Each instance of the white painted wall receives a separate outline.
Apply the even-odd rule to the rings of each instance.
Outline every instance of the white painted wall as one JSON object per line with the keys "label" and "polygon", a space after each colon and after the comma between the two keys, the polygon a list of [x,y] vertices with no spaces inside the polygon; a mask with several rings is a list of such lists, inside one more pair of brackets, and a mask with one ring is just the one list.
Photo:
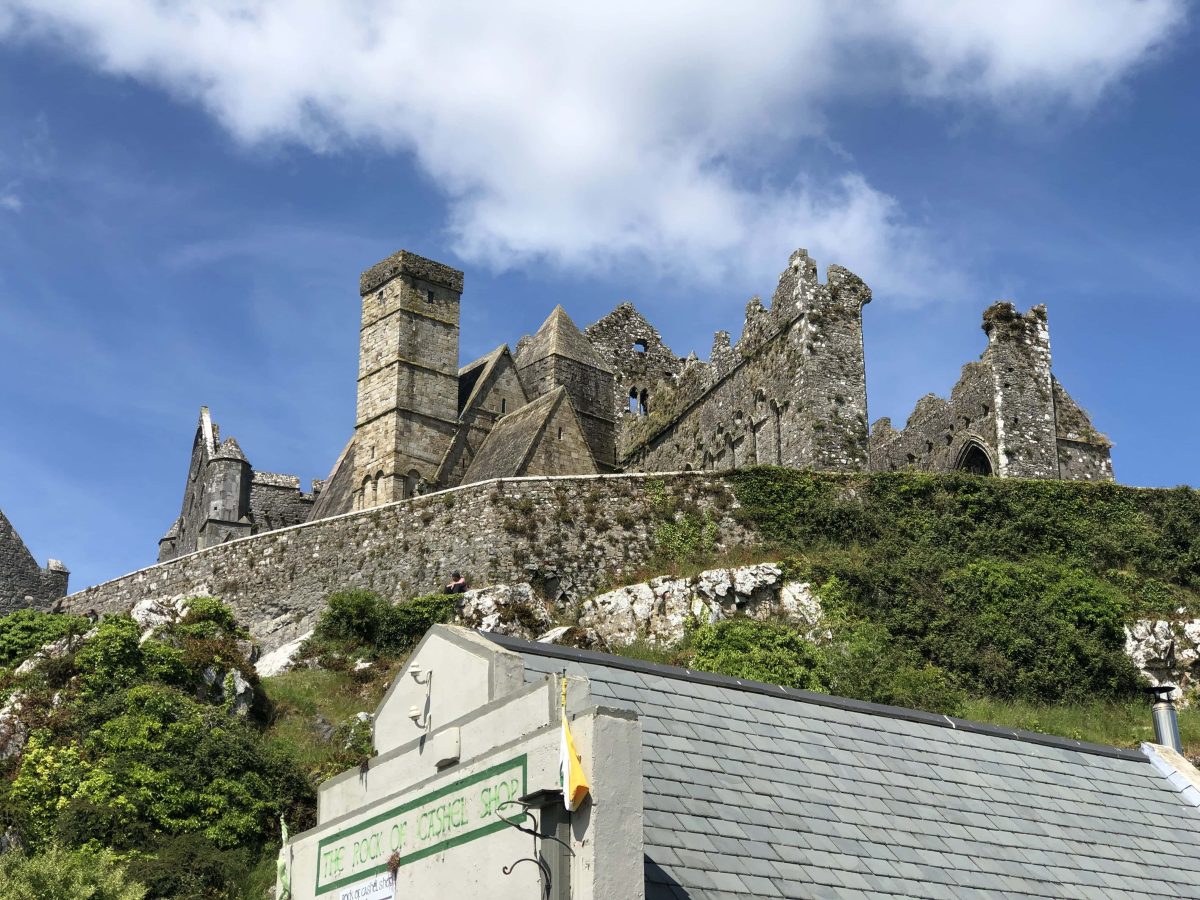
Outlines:
{"label": "white painted wall", "polygon": [[[556,678],[525,685],[522,658],[464,629],[439,625],[429,633],[409,662],[433,673],[428,696],[429,731],[423,732],[408,719],[408,708],[419,702],[424,711],[427,688],[402,671],[378,710],[376,730],[377,754],[365,773],[355,769],[331,779],[320,788],[317,827],[296,837],[288,847],[293,900],[376,900],[454,892],[458,896],[505,900],[533,900],[540,897],[538,867],[521,862],[506,876],[502,870],[535,853],[535,840],[501,821],[519,808],[497,806],[512,796],[559,787],[559,686]],[[569,690],[571,726],[593,794],[571,818],[571,897],[581,900],[641,900],[644,896],[643,869],[640,725],[630,712],[579,707],[591,699],[586,680],[572,678]],[[381,870],[396,847],[403,857],[395,887]],[[460,760],[439,770],[435,764],[457,744]]]}

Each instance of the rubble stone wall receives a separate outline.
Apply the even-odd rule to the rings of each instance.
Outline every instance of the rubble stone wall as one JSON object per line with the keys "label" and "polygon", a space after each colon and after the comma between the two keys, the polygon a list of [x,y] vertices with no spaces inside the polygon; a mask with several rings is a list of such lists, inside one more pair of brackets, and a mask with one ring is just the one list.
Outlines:
{"label": "rubble stone wall", "polygon": [[929,393],[919,401],[903,430],[896,430],[886,416],[872,426],[870,441],[870,467],[872,471],[919,470],[945,472],[958,470],[1011,477],[1095,481],[1113,481],[1109,441],[1093,429],[1089,418],[1051,373],[1051,353],[1045,306],[1037,306],[1021,315],[1010,302],[994,303],[983,315],[988,345],[980,360],[966,364],[948,400]]}
{"label": "rubble stone wall", "polygon": [[46,568],[41,568],[5,515],[0,510],[0,615],[31,606],[38,608],[49,607],[53,601],[66,595],[69,572],[58,560],[50,560]]}
{"label": "rubble stone wall", "polygon": [[793,254],[767,310],[755,297],[748,306],[741,340],[732,346],[725,331],[716,334],[709,365],[689,361],[673,384],[660,383],[649,393],[646,415],[625,419],[621,443],[626,469],[651,472],[689,468],[717,470],[758,463],[833,471],[861,471],[867,467],[867,405],[862,337],[862,307],[870,301],[871,292],[858,277],[838,265],[828,267],[826,284],[818,281],[816,264],[802,249]]}
{"label": "rubble stone wall", "polygon": [[310,630],[328,592],[350,588],[372,589],[395,600],[438,590],[459,569],[476,585],[528,582],[554,599],[581,599],[623,582],[651,561],[666,515],[708,515],[716,522],[717,550],[755,542],[755,535],[734,518],[738,503],[725,478],[680,473],[650,476],[536,477],[485,482],[236,540],[187,555],[78,592],[66,601],[74,612],[125,613],[138,602],[210,595],[224,599],[268,651]]}

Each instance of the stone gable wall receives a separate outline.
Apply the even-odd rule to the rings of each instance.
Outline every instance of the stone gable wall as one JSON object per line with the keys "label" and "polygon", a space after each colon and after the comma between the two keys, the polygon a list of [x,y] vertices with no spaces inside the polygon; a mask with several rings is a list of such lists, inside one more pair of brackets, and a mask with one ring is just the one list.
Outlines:
{"label": "stone gable wall", "polygon": [[67,598],[71,610],[121,614],[147,598],[166,600],[209,594],[227,601],[268,651],[311,629],[328,592],[349,588],[367,588],[397,600],[438,590],[457,568],[475,584],[530,582],[554,598],[581,599],[623,582],[651,561],[666,509],[711,516],[717,522],[718,550],[754,542],[754,535],[735,519],[738,502],[723,477],[682,474],[507,479],[481,483],[237,540],[190,554],[81,591]]}
{"label": "stone gable wall", "polygon": [[531,398],[544,395],[560,385],[565,387],[579,417],[594,458],[598,464],[610,469],[615,462],[616,423],[612,412],[613,380],[612,374],[569,358],[553,354],[520,368],[519,372],[522,383]]}
{"label": "stone gable wall", "polygon": [[45,569],[41,568],[5,515],[0,510],[0,614],[6,614],[15,610],[32,606],[36,608],[49,607],[51,602],[66,595],[69,573],[61,563],[51,560]]}
{"label": "stone gable wall", "polygon": [[870,299],[870,291],[860,279],[841,267],[830,265],[826,284],[819,284],[815,264],[804,251],[796,251],[781,278],[769,310],[754,298],[749,303],[741,341],[732,346],[726,331],[716,334],[709,365],[688,362],[674,384],[661,383],[649,393],[648,415],[625,419],[622,437],[623,465],[630,470],[724,469],[757,463],[833,471],[862,471],[867,465],[867,407],[862,334],[862,308]]}
{"label": "stone gable wall", "polygon": [[613,409],[618,422],[631,414],[629,400],[631,391],[639,395],[644,390],[648,391],[661,382],[671,383],[682,369],[684,361],[676,356],[663,341],[659,332],[630,303],[622,303],[615,310],[585,329],[584,334],[615,374]]}
{"label": "stone gable wall", "polygon": [[870,439],[870,467],[872,471],[919,470],[945,472],[970,468],[968,454],[974,445],[988,457],[989,474],[1013,477],[1094,481],[1113,481],[1109,441],[1093,429],[1089,418],[1050,373],[1051,355],[1045,306],[1038,306],[1022,316],[1009,302],[993,304],[984,314],[984,327],[989,343],[980,360],[966,365],[948,400],[929,394],[919,401],[902,430],[895,430],[886,416],[873,424]]}

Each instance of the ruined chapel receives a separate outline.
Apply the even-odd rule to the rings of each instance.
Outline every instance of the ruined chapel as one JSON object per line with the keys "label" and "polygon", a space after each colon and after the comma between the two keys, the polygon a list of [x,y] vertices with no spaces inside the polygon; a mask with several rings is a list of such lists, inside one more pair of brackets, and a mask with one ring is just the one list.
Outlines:
{"label": "ruined chapel", "polygon": [[363,272],[356,425],[328,478],[303,491],[297,477],[255,471],[233,437],[222,438],[206,407],[200,414],[180,514],[159,544],[160,562],[238,537],[381,505],[470,482],[525,476],[730,469],[759,463],[829,471],[960,471],[1001,477],[1112,481],[1110,445],[1053,375],[1045,306],[1021,313],[1007,301],[993,304],[982,317],[988,343],[980,359],[967,364],[949,398],[926,395],[900,430],[885,418],[868,427],[862,313],[872,294],[863,281],[841,266],[829,265],[823,282],[806,250],[792,254],[769,306],[752,297],[738,342],[718,331],[708,361],[675,355],[651,324],[628,302],[581,331],[559,305],[536,333],[459,367],[459,330],[463,272],[403,250]]}

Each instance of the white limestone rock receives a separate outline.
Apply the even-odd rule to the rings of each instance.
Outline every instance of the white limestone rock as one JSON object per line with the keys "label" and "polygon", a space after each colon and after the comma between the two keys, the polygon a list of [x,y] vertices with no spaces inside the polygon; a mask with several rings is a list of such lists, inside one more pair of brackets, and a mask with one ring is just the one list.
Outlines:
{"label": "white limestone rock", "polygon": [[605,646],[624,646],[639,640],[668,645],[681,640],[689,622],[711,623],[737,615],[763,620],[777,616],[807,627],[810,633],[826,633],[818,627],[822,619],[820,601],[805,582],[782,583],[782,569],[772,562],[749,566],[708,570],[692,578],[660,577],[645,583],[626,586],[585,601],[580,620],[588,641]]}
{"label": "white limestone rock", "polygon": [[156,629],[164,625],[173,624],[182,619],[186,611],[186,600],[180,598],[163,600],[163,599],[148,598],[138,602],[129,613],[141,630],[140,642],[144,643],[153,635]]}
{"label": "white limestone rock", "polygon": [[280,646],[274,650],[262,655],[255,664],[255,670],[260,679],[275,676],[290,670],[302,646],[314,633],[310,630],[299,637]]}
{"label": "white limestone rock", "polygon": [[18,692],[12,695],[0,709],[0,760],[7,760],[19,754],[23,749],[28,738],[28,728],[21,718],[23,695]]}
{"label": "white limestone rock", "polygon": [[1200,621],[1139,620],[1125,627],[1125,651],[1143,676],[1153,685],[1171,683],[1179,687],[1185,696],[1200,683],[1200,668],[1196,665],[1200,656]]}
{"label": "white limestone rock", "polygon": [[253,705],[255,697],[254,688],[238,669],[233,669],[224,678],[224,693],[225,701],[230,704],[230,711],[235,717],[243,718],[248,715]]}
{"label": "white limestone rock", "polygon": [[537,595],[528,583],[512,585],[496,585],[470,590],[461,595],[458,600],[457,617],[462,624],[485,631],[531,639],[553,626],[555,611],[552,606]]}
{"label": "white limestone rock", "polygon": [[32,654],[15,669],[15,674],[20,675],[33,671],[42,661],[62,657],[73,647],[77,647],[84,641],[89,639],[95,635],[98,629],[93,628],[81,636],[72,637],[66,636],[42,646],[39,650]]}

